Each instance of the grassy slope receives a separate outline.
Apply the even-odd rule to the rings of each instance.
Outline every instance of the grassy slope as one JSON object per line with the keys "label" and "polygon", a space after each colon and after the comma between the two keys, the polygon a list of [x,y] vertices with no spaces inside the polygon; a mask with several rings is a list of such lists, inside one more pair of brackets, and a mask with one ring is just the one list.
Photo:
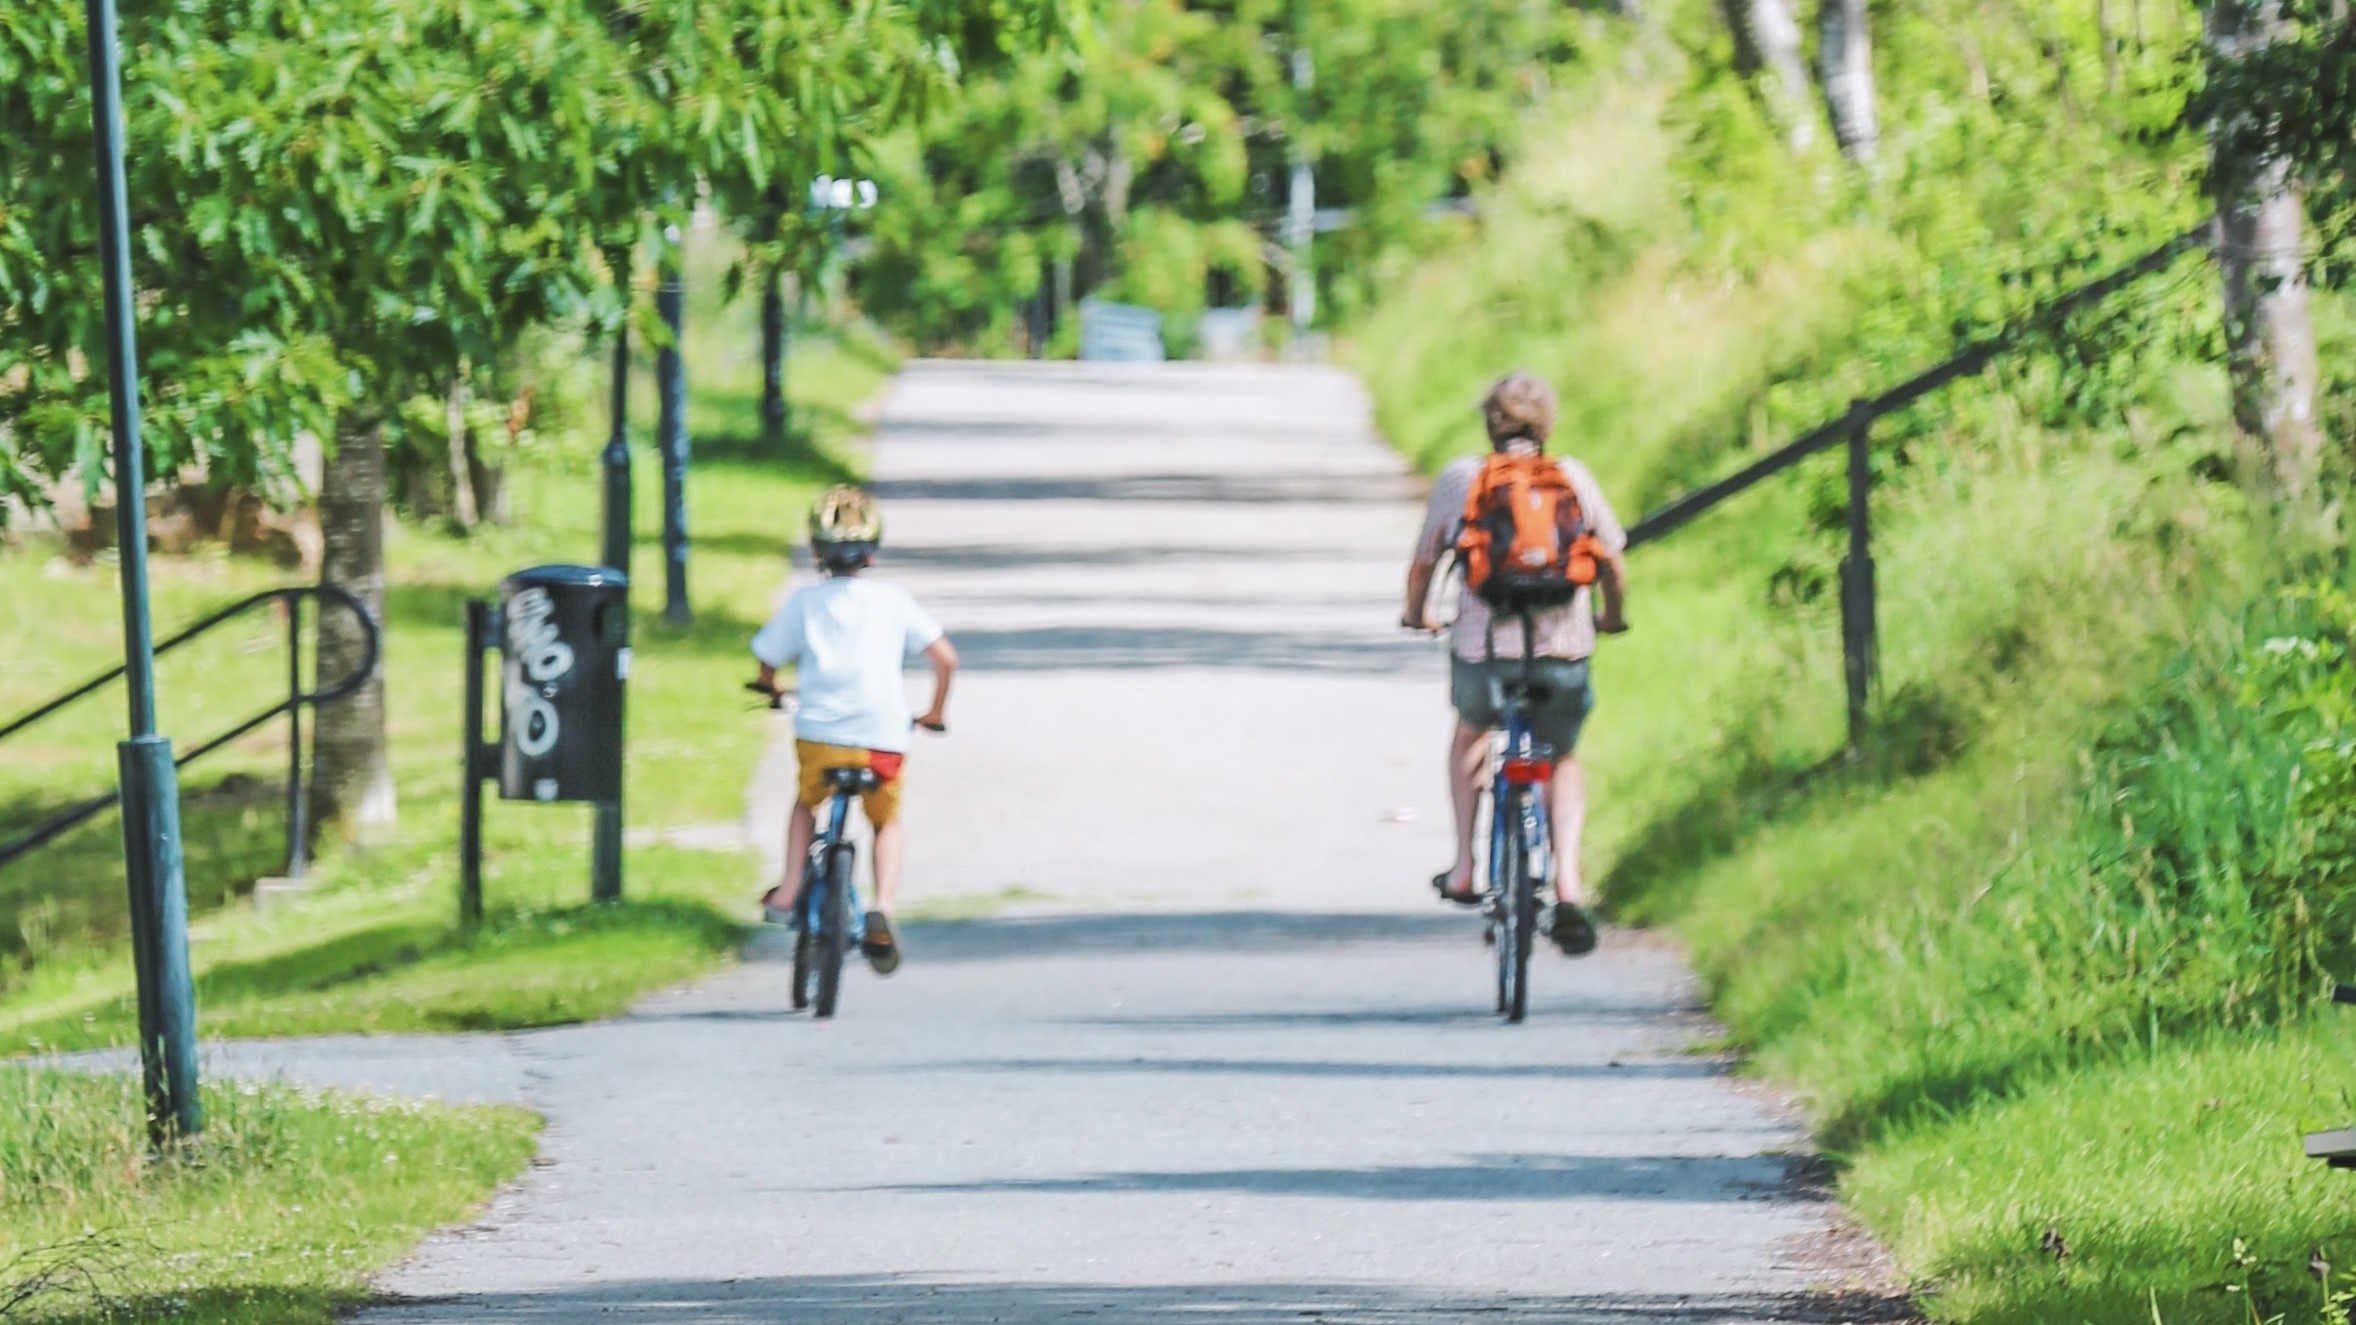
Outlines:
{"label": "grassy slope", "polygon": [[[1887,425],[1875,519],[1885,667],[1876,741],[1857,769],[1822,764],[1840,740],[1834,462],[1768,485],[1634,560],[1633,633],[1598,662],[1604,712],[1588,736],[1598,795],[1595,860],[1617,912],[1680,932],[1761,1071],[1801,1088],[1845,1169],[1844,1192],[1946,1319],[1988,1322],[2234,1319],[2318,1309],[2308,1252],[2356,1253],[2356,1187],[2298,1157],[2298,1127],[2344,1122],[2356,1029],[2236,1003],[2270,922],[2229,886],[2166,893],[2117,864],[2208,812],[2229,848],[2282,816],[2260,792],[2296,759],[2234,707],[2235,601],[2246,542],[2235,492],[2191,477],[2224,443],[2216,375],[2163,346],[2107,380],[2025,361]],[[1843,195],[1830,165],[1784,171],[1692,5],[1668,24],[1678,51],[1650,49],[1577,91],[1487,207],[1481,230],[1436,257],[1351,337],[1389,436],[1425,465],[1479,444],[1471,404],[1487,379],[1517,364],[1548,373],[1564,388],[1564,437],[1633,513],[1934,359],[1954,328],[2003,305],[2002,266],[2111,219],[2130,236],[2166,234],[2188,200],[2181,156],[2126,147],[2140,105],[2086,113],[2103,74],[2088,34],[2054,30],[2080,101],[2061,107],[2047,48],[2010,29],[2018,16],[1960,0],[1879,10],[1892,161],[1884,194],[1867,203]],[[1929,64],[1966,47],[2006,96],[2003,112],[1947,103],[1970,74]],[[2206,306],[2198,269],[2148,296],[2163,320]],[[2189,20],[2165,8],[2153,17],[2155,49]],[[2112,394],[2072,406],[2084,376]]]}
{"label": "grassy slope", "polygon": [[[282,736],[268,731],[192,770],[188,837],[201,1027],[206,1036],[342,1030],[450,1029],[545,1024],[614,1013],[642,992],[705,970],[732,952],[753,883],[751,857],[657,845],[631,847],[623,906],[586,909],[587,810],[491,804],[486,881],[492,923],[474,936],[453,927],[461,603],[517,567],[595,555],[598,503],[594,435],[549,442],[517,468],[512,525],[463,538],[407,523],[389,529],[388,677],[401,822],[390,840],[322,862],[323,895],[284,917],[262,917],[222,902],[280,862]],[[840,472],[837,461],[761,455],[757,441],[757,345],[746,306],[719,307],[719,254],[705,251],[696,266],[689,350],[696,463],[690,488],[695,625],[680,629],[659,622],[659,471],[643,445],[637,458],[637,666],[631,685],[628,808],[633,829],[734,822],[766,729],[740,697],[745,643],[780,584],[794,517],[814,485]],[[115,822],[111,814],[0,875],[0,920],[18,969],[0,991],[0,1047],[65,1048],[125,1041],[132,1027]],[[38,543],[0,555],[0,636],[25,643],[0,672],[0,711],[12,711],[103,665],[120,644],[108,567],[72,567]],[[167,728],[185,742],[265,699],[282,662],[269,623],[168,660],[162,680]],[[0,766],[0,823],[107,783],[117,711],[99,699],[38,729],[38,758]],[[802,421],[827,454],[842,454],[863,430],[852,412],[879,388],[890,363],[880,352],[813,338],[797,341],[791,384]],[[157,617],[167,628],[217,602],[286,577],[244,559],[204,556],[158,560]],[[643,373],[633,403],[640,439],[651,434],[653,392]]]}

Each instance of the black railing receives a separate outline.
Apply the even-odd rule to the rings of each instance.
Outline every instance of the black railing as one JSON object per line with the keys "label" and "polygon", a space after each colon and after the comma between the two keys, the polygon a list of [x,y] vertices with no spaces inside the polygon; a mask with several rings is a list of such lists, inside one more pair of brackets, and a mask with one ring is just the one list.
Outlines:
{"label": "black railing", "polygon": [[[283,604],[287,633],[286,699],[177,755],[175,766],[183,766],[244,736],[283,714],[289,718],[287,797],[288,877],[300,877],[308,857],[308,832],[303,784],[302,708],[337,701],[358,689],[374,673],[381,653],[380,625],[357,598],[339,586],[323,585],[280,588],[259,593],[221,608],[155,645],[157,657],[268,603]],[[301,601],[307,598],[319,599],[321,611],[334,607],[350,612],[362,626],[365,643],[360,664],[333,684],[306,691],[302,688]],[[4,867],[119,803],[119,788],[59,810],[0,846],[0,867]],[[120,665],[0,726],[0,742],[94,693],[124,675]]]}
{"label": "black railing", "polygon": [[1841,598],[1850,749],[1855,750],[1863,740],[1868,700],[1878,672],[1875,580],[1869,540],[1870,430],[1877,419],[1910,406],[2022,347],[2032,336],[2146,278],[2167,269],[2188,251],[2208,247],[2214,234],[2206,222],[2107,275],[2071,289],[1986,338],[1969,344],[1945,361],[1875,396],[1854,401],[1849,410],[1734,474],[1676,498],[1644,516],[1627,530],[1629,548],[1666,536],[1708,510],[1809,457],[1845,442],[1848,451],[1847,552],[1841,564]]}

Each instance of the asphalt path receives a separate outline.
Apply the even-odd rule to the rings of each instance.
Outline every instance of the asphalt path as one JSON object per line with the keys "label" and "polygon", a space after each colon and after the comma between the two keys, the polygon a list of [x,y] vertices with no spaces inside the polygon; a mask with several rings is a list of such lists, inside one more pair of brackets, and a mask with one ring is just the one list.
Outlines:
{"label": "asphalt path", "polygon": [[[1069,1320],[1690,1322],[1866,1319],[1890,1303],[1824,1292],[1855,1280],[1791,1114],[1694,1047],[1710,1035],[1688,975],[1665,944],[1615,930],[1587,960],[1539,953],[1529,1021],[1511,1028],[1491,1017],[1491,964],[1474,921],[1431,901],[1425,879],[1444,862],[1444,656],[1391,627],[1418,488],[1373,436],[1363,395],[1345,374],[1315,369],[915,364],[893,389],[875,454],[889,532],[881,575],[908,586],[945,621],[967,661],[947,738],[922,742],[910,760],[908,909],[982,917],[907,928],[908,963],[890,979],[857,971],[831,1024],[790,1012],[782,942],[770,930],[742,966],[602,1024],[506,1036],[327,1040],[215,1048],[215,1070],[529,1104],[550,1119],[542,1162],[471,1227],[436,1237],[392,1275],[368,1325],[592,1321],[780,1325]],[[760,836],[774,837],[785,763],[773,761],[754,806]]]}

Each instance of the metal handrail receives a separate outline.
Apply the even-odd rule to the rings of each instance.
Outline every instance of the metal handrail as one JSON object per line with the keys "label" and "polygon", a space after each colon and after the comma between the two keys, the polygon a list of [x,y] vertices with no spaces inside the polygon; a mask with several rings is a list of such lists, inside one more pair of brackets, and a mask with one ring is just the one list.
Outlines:
{"label": "metal handrail", "polygon": [[[283,587],[255,594],[216,610],[154,646],[157,657],[267,603],[282,603],[286,608],[288,629],[287,699],[180,753],[173,762],[178,768],[242,737],[282,714],[290,718],[287,802],[289,877],[300,877],[307,859],[307,833],[302,793],[302,707],[335,702],[358,690],[375,672],[381,656],[381,626],[357,596],[334,584]],[[362,627],[364,648],[358,666],[333,684],[306,691],[301,686],[300,601],[306,598],[320,599],[321,611],[331,604],[351,613]],[[1,868],[119,803],[120,788],[67,807],[0,846]],[[97,691],[124,675],[126,668],[119,665],[1,725],[1,741]]]}
{"label": "metal handrail", "polygon": [[1873,423],[1987,367],[1991,362],[2021,347],[2030,335],[2169,267],[2186,252],[2214,244],[2213,224],[2205,222],[2104,276],[2075,287],[1983,339],[1968,344],[1946,360],[1873,397],[1855,400],[1847,411],[1731,475],[1669,501],[1628,527],[1626,544],[1630,549],[1669,534],[1703,513],[1809,457],[1845,443],[1847,450],[1847,551],[1841,565],[1841,607],[1849,750],[1854,755],[1864,744],[1869,696],[1878,675],[1878,633],[1874,561],[1869,548],[1870,434]]}
{"label": "metal handrail", "polygon": [[1768,456],[1727,477],[1680,496],[1649,513],[1627,529],[1627,546],[1632,548],[1668,534],[1713,507],[1810,456],[1843,442],[1859,427],[1908,406],[1958,380],[1976,374],[2037,331],[2173,264],[2184,253],[2213,243],[2213,229],[2206,222],[2103,277],[2074,288],[1985,339],[1969,345],[1945,361],[1876,396],[1856,401],[1848,412],[1813,429]]}

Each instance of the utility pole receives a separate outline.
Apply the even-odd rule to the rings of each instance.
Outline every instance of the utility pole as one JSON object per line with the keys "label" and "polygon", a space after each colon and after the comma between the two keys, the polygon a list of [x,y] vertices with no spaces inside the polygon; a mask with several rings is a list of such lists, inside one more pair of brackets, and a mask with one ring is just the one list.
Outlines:
{"label": "utility pole", "polygon": [[87,0],[87,28],[97,169],[121,594],[123,611],[129,736],[118,747],[123,834],[136,974],[143,1082],[150,1141],[158,1147],[196,1135],[203,1125],[198,1092],[194,1002],[186,935],[187,915],[176,770],[170,739],[157,734],[152,631],[147,592],[143,454],[122,129],[117,23],[113,0]]}
{"label": "utility pole", "polygon": [[683,359],[683,288],[679,264],[680,232],[676,227],[667,227],[656,309],[668,332],[667,343],[658,349],[656,364],[658,399],[658,446],[661,457],[664,497],[662,543],[665,560],[665,621],[675,625],[688,624],[692,618],[687,585],[688,544],[686,486],[690,459],[686,409],[686,384]]}

